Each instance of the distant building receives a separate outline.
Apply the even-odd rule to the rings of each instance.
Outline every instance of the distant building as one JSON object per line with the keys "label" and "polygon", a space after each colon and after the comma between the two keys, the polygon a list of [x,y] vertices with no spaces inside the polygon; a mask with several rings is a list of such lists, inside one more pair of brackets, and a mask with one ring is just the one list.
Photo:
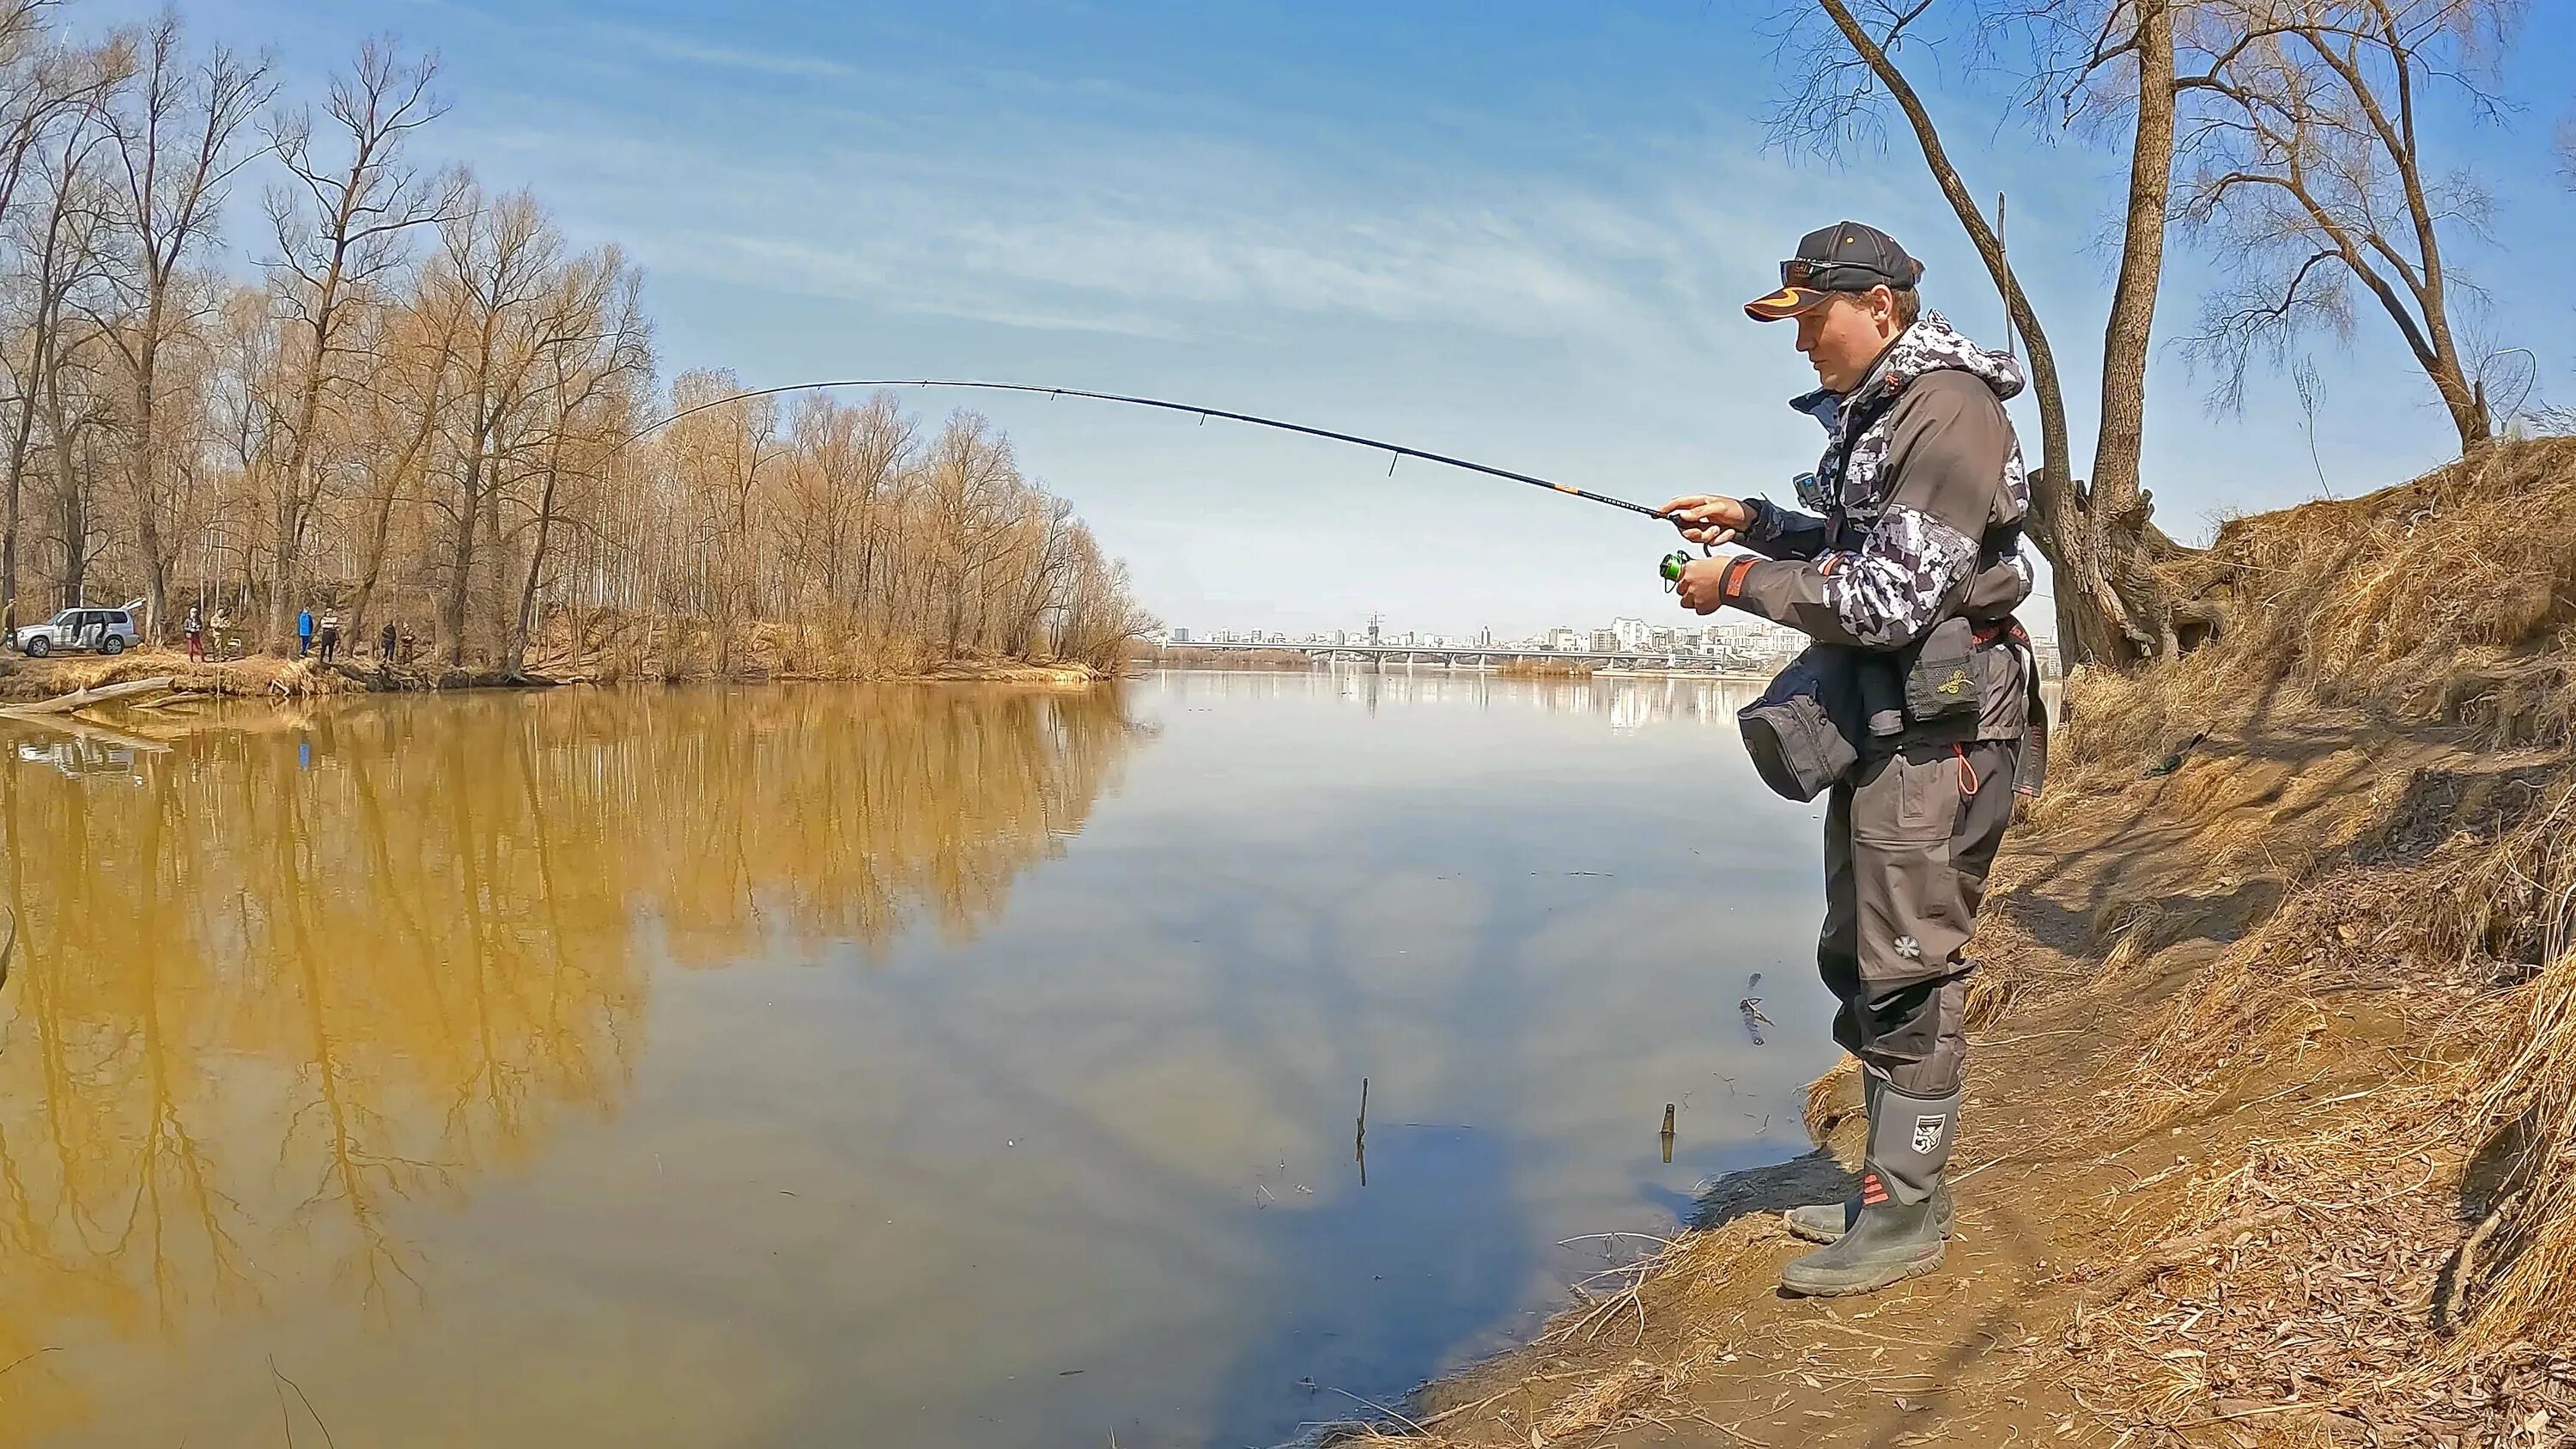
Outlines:
{"label": "distant building", "polygon": [[1621,646],[1620,637],[1615,627],[1610,629],[1595,629],[1590,632],[1590,646],[1593,653],[1617,653]]}
{"label": "distant building", "polygon": [[1169,638],[1172,644],[1186,644],[1190,642],[1190,631],[1186,628],[1175,628],[1170,631]]}
{"label": "distant building", "polygon": [[1544,640],[1544,648],[1556,652],[1577,652],[1582,646],[1576,631],[1572,627],[1558,626],[1547,631]]}
{"label": "distant building", "polygon": [[1619,648],[1625,650],[1642,650],[1647,645],[1649,630],[1643,619],[1621,618],[1613,621],[1611,632]]}

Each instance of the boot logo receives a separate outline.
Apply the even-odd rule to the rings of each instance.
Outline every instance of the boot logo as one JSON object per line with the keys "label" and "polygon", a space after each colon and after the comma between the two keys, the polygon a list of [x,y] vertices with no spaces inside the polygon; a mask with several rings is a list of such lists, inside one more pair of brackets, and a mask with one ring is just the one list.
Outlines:
{"label": "boot logo", "polygon": [[1916,1119],[1912,1136],[1912,1150],[1919,1155],[1929,1155],[1937,1149],[1948,1118],[1944,1115],[1920,1116]]}
{"label": "boot logo", "polygon": [[1922,949],[1918,941],[1910,935],[1904,935],[1897,938],[1893,946],[1898,955],[1909,960],[1919,960],[1922,955]]}

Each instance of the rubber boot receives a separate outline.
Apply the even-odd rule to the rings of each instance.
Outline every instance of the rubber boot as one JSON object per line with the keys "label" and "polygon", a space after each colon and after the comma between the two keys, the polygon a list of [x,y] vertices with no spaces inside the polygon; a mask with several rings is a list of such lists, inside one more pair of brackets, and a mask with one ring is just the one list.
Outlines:
{"label": "rubber boot", "polygon": [[[1843,1202],[1794,1207],[1784,1213],[1784,1223],[1793,1236],[1818,1244],[1830,1244],[1842,1236],[1858,1219],[1863,1206],[1861,1193],[1856,1188],[1852,1196]],[[1945,1240],[1951,1236],[1953,1224],[1952,1203],[1945,1185],[1936,1183],[1933,1198],[1936,1219]],[[1865,1116],[1874,1122],[1884,1079],[1864,1068],[1861,1073]]]}
{"label": "rubber boot", "polygon": [[[1800,1206],[1784,1212],[1785,1225],[1793,1236],[1817,1244],[1829,1244],[1839,1239],[1856,1223],[1863,1209],[1862,1193],[1856,1189],[1853,1196],[1841,1203]],[[1945,1240],[1953,1235],[1954,1220],[1952,1200],[1943,1182],[1936,1185],[1931,1201],[1937,1229]]]}
{"label": "rubber boot", "polygon": [[[1784,1222],[1792,1235],[1809,1242],[1828,1244],[1842,1236],[1858,1218],[1862,1208],[1861,1195],[1857,1189],[1845,1202],[1808,1205],[1791,1208],[1784,1213]],[[1875,1124],[1883,1079],[1864,1065],[1860,1071],[1865,1119]]]}
{"label": "rubber boot", "polygon": [[1955,1132],[1960,1093],[1937,1098],[1915,1098],[1888,1084],[1876,1101],[1862,1183],[1861,1206],[1848,1228],[1831,1244],[1783,1267],[1784,1290],[1804,1296],[1839,1296],[1874,1292],[1940,1267],[1945,1255],[1944,1224],[1939,1211],[1940,1179]]}

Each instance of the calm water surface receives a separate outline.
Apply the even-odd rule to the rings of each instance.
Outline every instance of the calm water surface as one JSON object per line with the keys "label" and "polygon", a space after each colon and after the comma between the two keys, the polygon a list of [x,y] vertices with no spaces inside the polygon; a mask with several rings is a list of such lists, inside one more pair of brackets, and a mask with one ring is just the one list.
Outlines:
{"label": "calm water surface", "polygon": [[[1801,1151],[1797,1087],[1830,1059],[1810,958],[1820,890],[1813,813],[1764,795],[1736,745],[1726,686],[1678,681],[1529,685],[1429,675],[1169,675],[1110,695],[828,686],[369,700],[300,712],[236,708],[173,740],[0,733],[0,843],[18,946],[0,1006],[0,1445],[261,1445],[461,1445],[1271,1445],[1525,1332],[1603,1252],[1575,1234],[1669,1230],[1707,1176]],[[1737,1006],[1757,970],[1771,1044],[1754,1047]],[[1656,1137],[1664,1103],[1680,1106],[1671,1164]],[[1367,1078],[1366,1159],[1353,1148]]]}

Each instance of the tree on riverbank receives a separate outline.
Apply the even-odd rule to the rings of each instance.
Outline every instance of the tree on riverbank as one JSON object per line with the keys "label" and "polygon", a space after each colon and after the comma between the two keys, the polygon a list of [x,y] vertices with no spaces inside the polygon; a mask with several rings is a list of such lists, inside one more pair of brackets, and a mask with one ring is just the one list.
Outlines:
{"label": "tree on riverbank", "polygon": [[[443,114],[435,60],[370,42],[313,110],[281,110],[254,124],[272,93],[267,60],[190,43],[176,18],[86,41],[69,34],[51,0],[0,0],[0,348],[7,526],[0,544],[0,611],[19,623],[70,603],[144,598],[152,632],[166,639],[188,607],[229,609],[246,637],[282,645],[298,609],[339,613],[353,643],[391,621],[448,662],[521,670],[532,657],[578,666],[603,639],[650,638],[654,669],[726,669],[753,634],[782,625],[840,642],[835,669],[912,672],[971,657],[1112,666],[1143,624],[1123,574],[1069,507],[1022,474],[1005,438],[969,413],[927,436],[888,399],[729,404],[632,443],[651,418],[740,390],[731,373],[692,371],[661,395],[637,266],[614,244],[575,252],[541,201],[422,160],[422,140]],[[226,255],[219,240],[232,182],[256,162],[270,176],[259,255]]]}
{"label": "tree on riverbank", "polygon": [[[2172,654],[2211,623],[2163,591],[2160,568],[2184,552],[2156,525],[2142,470],[2148,367],[2169,231],[2203,242],[2221,274],[2185,344],[2189,357],[2214,373],[2214,405],[2237,409],[2254,363],[2305,373],[2300,343],[2315,332],[2352,339],[2355,285],[2385,317],[2453,421],[2464,453],[2488,440],[2506,411],[2530,399],[2529,353],[2464,337],[2460,300],[2476,293],[2444,259],[2445,238],[2481,225],[2487,202],[2475,175],[2427,146],[2438,102],[2480,118],[2501,110],[2486,85],[2521,16],[2521,0],[1791,0],[1777,13],[1786,87],[1771,119],[1774,143],[1834,156],[1882,137],[1881,108],[1893,107],[1992,280],[2027,358],[2040,419],[2040,465],[2033,473],[2030,536],[2054,568],[2059,635],[2072,662],[2131,663]],[[2003,75],[2011,106],[2047,138],[2087,128],[2123,144],[2129,156],[2102,359],[2100,412],[2089,478],[2077,477],[2055,351],[2006,249],[2001,207],[1989,218],[1910,76],[1960,56]]]}

